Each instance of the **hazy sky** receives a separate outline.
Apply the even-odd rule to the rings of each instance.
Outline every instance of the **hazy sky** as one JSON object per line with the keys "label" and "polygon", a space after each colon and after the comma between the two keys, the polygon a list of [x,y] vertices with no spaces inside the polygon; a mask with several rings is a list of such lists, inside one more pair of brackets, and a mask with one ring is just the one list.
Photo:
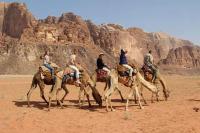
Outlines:
{"label": "hazy sky", "polygon": [[[20,2],[25,2],[32,13],[38,18],[44,18],[50,15],[59,16],[65,12],[73,12],[78,15],[82,16],[84,19],[88,19],[92,20],[95,24],[108,23],[114,23],[119,24],[125,27],[139,27],[143,29],[148,32],[165,32],[174,36],[185,39],[189,40],[197,44],[200,44],[200,0],[17,0]],[[17,1],[15,0],[3,0],[8,2]]]}

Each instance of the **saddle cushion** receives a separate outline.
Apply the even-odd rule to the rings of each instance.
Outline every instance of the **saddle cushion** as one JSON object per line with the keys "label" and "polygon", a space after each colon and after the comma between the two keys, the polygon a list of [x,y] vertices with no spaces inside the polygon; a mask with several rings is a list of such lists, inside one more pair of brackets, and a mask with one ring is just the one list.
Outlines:
{"label": "saddle cushion", "polygon": [[128,68],[125,67],[121,65],[118,65],[117,68],[118,72],[120,76],[129,76],[129,72]]}
{"label": "saddle cushion", "polygon": [[148,72],[152,74],[153,74],[153,71],[148,67],[150,66],[144,65],[143,65],[142,69],[144,73]]}
{"label": "saddle cushion", "polygon": [[118,65],[117,68],[118,72],[124,72],[129,70],[125,67],[121,65]]}
{"label": "saddle cushion", "polygon": [[[57,64],[53,63],[52,63],[49,65],[53,68],[58,70],[60,68]],[[49,71],[50,73],[50,70],[48,68],[43,65],[39,67],[42,71]]]}
{"label": "saddle cushion", "polygon": [[63,75],[67,75],[73,73],[74,73],[73,69],[69,68],[71,67],[66,67],[64,71]]}
{"label": "saddle cushion", "polygon": [[102,69],[96,69],[97,75],[97,79],[107,78],[106,77],[108,76],[107,73],[108,75],[107,71],[106,71]]}

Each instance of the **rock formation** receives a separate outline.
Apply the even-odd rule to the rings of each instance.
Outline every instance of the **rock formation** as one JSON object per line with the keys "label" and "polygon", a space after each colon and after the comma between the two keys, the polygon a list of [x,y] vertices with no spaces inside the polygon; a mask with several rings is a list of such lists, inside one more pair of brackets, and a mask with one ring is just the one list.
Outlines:
{"label": "rock formation", "polygon": [[0,36],[0,74],[13,73],[33,73],[41,63],[39,56],[43,54],[45,50],[51,50],[53,57],[53,61],[57,63],[61,66],[64,66],[72,50],[76,48],[79,52],[78,61],[91,72],[95,69],[95,60],[100,52],[104,52],[106,56],[105,59],[107,64],[114,67],[118,61],[119,52],[122,48],[128,50],[128,56],[130,60],[135,59],[140,66],[143,62],[143,56],[151,49],[155,58],[155,63],[159,62],[160,65],[182,67],[186,67],[196,68],[200,67],[199,60],[200,53],[199,52],[199,47],[194,46],[191,42],[173,37],[164,33],[148,33],[139,28],[130,28],[126,29],[119,25],[115,24],[105,24],[97,25],[88,20],[84,20],[79,16],[72,13],[63,13],[60,17],[48,16],[46,19],[36,20],[32,14],[28,10],[25,4],[17,3],[4,3],[0,2],[0,29],[2,34]]}

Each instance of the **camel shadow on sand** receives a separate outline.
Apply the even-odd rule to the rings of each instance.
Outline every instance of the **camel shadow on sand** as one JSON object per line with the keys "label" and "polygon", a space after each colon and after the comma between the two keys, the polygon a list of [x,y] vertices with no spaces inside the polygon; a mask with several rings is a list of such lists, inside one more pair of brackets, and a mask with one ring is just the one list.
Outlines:
{"label": "camel shadow on sand", "polygon": [[[100,110],[105,109],[105,101],[104,103],[103,101],[104,105],[102,107],[98,107],[100,106],[96,104],[94,100],[90,100],[92,106],[90,107],[89,107],[87,102],[85,99],[84,104],[83,106],[82,104],[81,108],[78,104],[78,100],[65,100],[63,105],[64,109],[71,108],[76,109],[80,109],[87,110],[93,112],[98,112],[102,113],[101,112]],[[47,110],[48,108],[48,107],[47,103],[46,103],[42,101],[30,101],[30,108],[36,108],[42,110]],[[114,108],[118,110],[124,110],[121,108],[125,107],[125,101],[122,102],[120,99],[112,99],[112,102],[115,103],[120,103],[122,104],[114,105],[113,106]],[[23,108],[28,108],[27,101],[17,100],[13,101],[11,102],[13,102],[15,106]],[[51,106],[51,108],[59,108],[60,110],[60,107],[54,99]],[[130,105],[129,106],[129,107],[134,106],[139,106],[132,101]],[[144,104],[143,104],[143,106],[149,106]]]}
{"label": "camel shadow on sand", "polygon": [[[85,104],[80,107],[78,104],[78,100],[65,100],[63,105],[64,109],[70,108],[79,109],[88,110],[92,112],[97,111],[99,110],[96,110],[102,107],[100,107],[96,104],[95,103],[92,99],[91,101],[92,107],[89,107],[86,101],[83,103]],[[48,107],[47,103],[46,103],[42,101],[30,101],[30,107],[28,107],[27,102],[28,101],[24,101],[18,100],[20,101],[14,100],[16,101],[11,101],[13,102],[15,106],[25,108],[36,108],[42,110],[47,110],[48,108]],[[57,102],[54,100],[53,99],[51,106],[51,108],[60,108],[60,105],[57,105]]]}
{"label": "camel shadow on sand", "polygon": [[187,99],[187,100],[192,102],[192,101],[196,102],[194,101],[199,102],[200,102],[200,99]]}

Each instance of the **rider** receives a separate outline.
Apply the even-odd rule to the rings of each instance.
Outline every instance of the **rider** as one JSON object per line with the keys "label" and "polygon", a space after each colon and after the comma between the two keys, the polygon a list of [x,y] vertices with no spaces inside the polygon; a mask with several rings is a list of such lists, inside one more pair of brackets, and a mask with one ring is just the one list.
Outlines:
{"label": "rider", "polygon": [[157,70],[154,64],[154,60],[152,55],[152,51],[150,49],[149,51],[144,57],[144,65],[148,66],[152,71],[153,73],[153,77],[152,81],[154,81],[156,79],[157,71]]}
{"label": "rider", "polygon": [[75,73],[76,83],[81,84],[80,80],[79,79],[80,74],[79,70],[76,65],[77,65],[76,62],[76,51],[74,48],[74,51],[70,57],[69,66],[69,67],[75,71]]}
{"label": "rider", "polygon": [[134,70],[133,69],[129,64],[128,66],[127,56],[126,58],[127,50],[125,50],[121,49],[120,60],[119,64],[123,66],[128,69],[129,69],[129,76],[131,81],[132,79],[132,74]]}
{"label": "rider", "polygon": [[105,70],[108,74],[109,76],[110,71],[108,66],[104,64],[103,59],[104,54],[102,53],[100,53],[96,63],[97,63],[97,69],[101,69]]}
{"label": "rider", "polygon": [[51,68],[51,65],[49,64],[51,64],[49,55],[49,51],[45,51],[45,53],[43,59],[44,64],[43,65],[49,69],[51,73],[52,78],[54,78],[54,70],[52,66]]}

